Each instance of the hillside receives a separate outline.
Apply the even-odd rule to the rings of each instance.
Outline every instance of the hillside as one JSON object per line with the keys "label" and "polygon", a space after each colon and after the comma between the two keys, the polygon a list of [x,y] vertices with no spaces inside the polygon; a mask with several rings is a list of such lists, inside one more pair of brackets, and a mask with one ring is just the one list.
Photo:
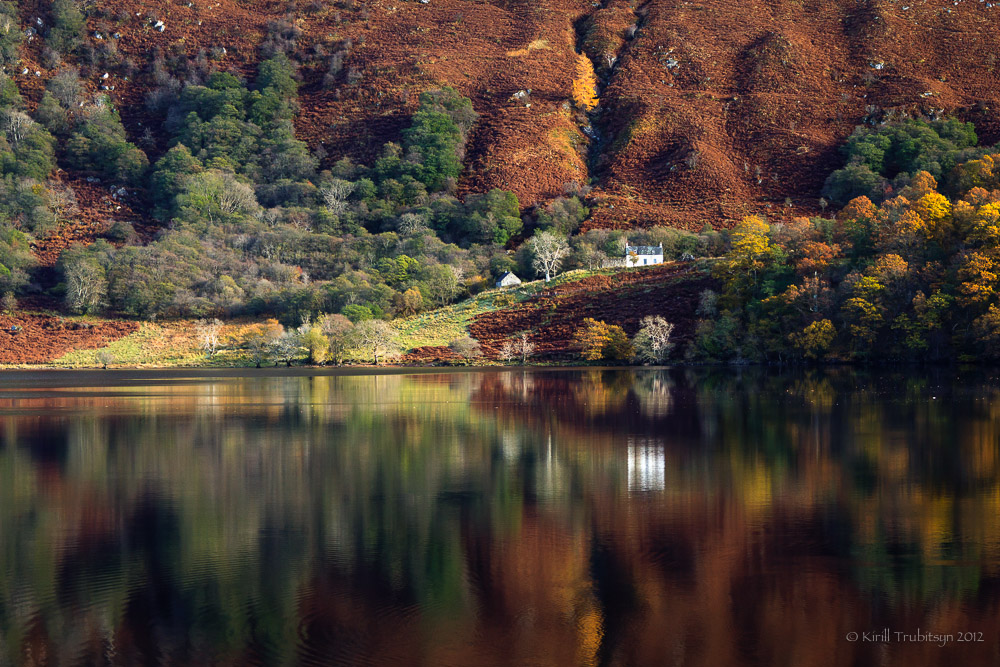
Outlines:
{"label": "hillside", "polygon": [[[797,209],[814,210],[822,181],[838,161],[837,146],[863,120],[918,113],[953,113],[975,123],[986,143],[998,140],[996,49],[1000,8],[973,1],[779,0],[741,2],[658,0],[637,3],[609,0],[598,6],[579,0],[468,1],[284,2],[97,0],[88,13],[88,37],[99,46],[115,33],[114,46],[130,64],[109,80],[132,140],[146,139],[151,160],[167,146],[144,102],[155,85],[152,63],[155,57],[183,53],[193,60],[205,49],[215,66],[251,75],[264,41],[293,40],[303,79],[296,131],[329,165],[346,154],[370,164],[385,141],[398,137],[415,107],[420,90],[449,84],[471,98],[480,118],[472,132],[461,180],[462,191],[513,189],[524,207],[545,202],[562,193],[564,184],[596,179],[594,215],[586,227],[668,224],[692,227],[730,222],[769,205],[776,214],[789,196]],[[593,119],[595,142],[581,131],[586,119],[568,107],[577,47],[590,54],[605,85]],[[26,74],[14,77],[25,95],[37,102],[43,82],[55,71],[42,63],[43,38],[35,38],[24,48]],[[44,2],[18,3],[24,25],[47,13]],[[101,87],[103,68],[84,68],[89,87]],[[530,108],[510,98],[518,90],[530,90]]]}
{"label": "hillside", "polygon": [[[470,334],[482,343],[483,358],[488,363],[495,362],[503,342],[524,331],[534,346],[532,361],[551,362],[577,361],[580,356],[570,340],[587,316],[621,324],[630,336],[636,333],[642,316],[660,313],[676,325],[673,337],[678,359],[695,332],[695,312],[701,291],[716,286],[702,266],[670,264],[646,269],[595,273],[576,271],[561,275],[548,284],[540,280],[513,290],[490,290],[458,303],[393,322],[401,354],[393,363],[415,365],[461,362],[461,358],[447,346],[453,340]],[[0,314],[0,365],[48,365],[60,367],[92,367],[101,365],[97,352],[103,350],[112,365],[168,367],[179,366],[240,366],[252,363],[241,343],[255,324],[244,322],[223,323],[219,331],[220,350],[210,358],[202,350],[196,322],[185,321],[157,324],[90,319],[68,319],[42,315],[26,315],[15,319]],[[353,363],[371,363],[360,350],[352,350],[347,357]],[[304,362],[305,349],[296,354],[296,363]],[[9,331],[12,324],[22,328],[17,332]],[[510,298],[510,303],[502,302],[501,295]],[[272,354],[268,363],[278,363]]]}
{"label": "hillside", "polygon": [[[857,126],[894,127],[906,118],[965,120],[941,131],[962,133],[963,160],[980,155],[1000,138],[995,60],[1000,9],[987,2],[861,0],[748,2],[528,0],[361,0],[271,2],[183,0],[43,0],[0,2],[0,298],[66,313],[149,320],[276,317],[287,328],[328,313],[389,320],[431,310],[482,292],[507,270],[529,279],[538,277],[536,241],[551,233],[567,243],[562,270],[613,266],[628,243],[664,245],[667,259],[717,256],[727,251],[725,230],[752,213],[774,222],[835,212],[821,194],[841,206],[823,182],[846,161],[841,148]],[[883,174],[863,173],[874,200],[907,185],[894,156]],[[946,185],[948,175],[928,162],[925,166]]]}

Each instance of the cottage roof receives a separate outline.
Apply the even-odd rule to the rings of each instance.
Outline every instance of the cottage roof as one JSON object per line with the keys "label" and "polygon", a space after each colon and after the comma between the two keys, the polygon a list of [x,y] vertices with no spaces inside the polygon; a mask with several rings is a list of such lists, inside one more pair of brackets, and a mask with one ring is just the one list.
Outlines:
{"label": "cottage roof", "polygon": [[520,280],[513,272],[507,271],[501,276],[497,282],[501,283],[505,281],[509,278],[511,278],[516,281],[520,282]]}
{"label": "cottage roof", "polygon": [[663,255],[663,251],[662,246],[638,246],[626,245],[626,254],[634,253],[638,255],[654,255],[659,256]]}

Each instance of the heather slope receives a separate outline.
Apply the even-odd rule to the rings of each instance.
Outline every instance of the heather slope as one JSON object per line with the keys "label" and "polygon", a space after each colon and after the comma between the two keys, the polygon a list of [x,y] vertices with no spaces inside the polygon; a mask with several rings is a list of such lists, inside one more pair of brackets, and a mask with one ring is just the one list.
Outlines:
{"label": "heather slope", "polygon": [[[814,209],[825,177],[839,162],[837,147],[859,122],[919,114],[952,114],[975,122],[986,144],[998,139],[996,57],[1000,9],[972,1],[891,2],[878,0],[705,2],[654,0],[638,3],[610,0],[598,6],[581,0],[380,2],[301,3],[216,1],[155,3],[147,0],[98,0],[88,17],[88,39],[97,50],[111,41],[125,64],[103,79],[105,67],[81,64],[89,88],[111,85],[130,136],[154,159],[166,149],[166,138],[144,103],[159,82],[151,64],[159,55],[209,58],[216,67],[252,75],[264,44],[292,40],[303,80],[296,130],[328,167],[345,155],[370,165],[385,142],[400,137],[423,89],[449,84],[471,99],[480,117],[469,139],[460,192],[511,189],[526,208],[561,195],[565,183],[593,180],[596,209],[588,227],[729,224],[754,210],[780,215],[789,196],[796,212]],[[592,57],[602,82],[601,104],[589,119],[569,105],[577,49]],[[23,46],[25,74],[14,78],[33,103],[55,69],[43,64],[44,39],[37,37]],[[47,12],[46,2],[19,4],[23,25]],[[529,107],[510,96],[530,89]]]}

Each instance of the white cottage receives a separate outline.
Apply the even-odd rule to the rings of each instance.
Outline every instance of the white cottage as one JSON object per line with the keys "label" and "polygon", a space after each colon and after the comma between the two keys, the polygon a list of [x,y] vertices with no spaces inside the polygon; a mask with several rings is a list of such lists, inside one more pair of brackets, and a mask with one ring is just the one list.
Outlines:
{"label": "white cottage", "polygon": [[626,240],[626,250],[625,263],[627,267],[646,266],[663,263],[663,248],[662,243],[657,246],[635,246],[629,245]]}
{"label": "white cottage", "polygon": [[522,282],[516,275],[508,271],[496,282],[496,287],[500,288],[517,286],[521,284]]}

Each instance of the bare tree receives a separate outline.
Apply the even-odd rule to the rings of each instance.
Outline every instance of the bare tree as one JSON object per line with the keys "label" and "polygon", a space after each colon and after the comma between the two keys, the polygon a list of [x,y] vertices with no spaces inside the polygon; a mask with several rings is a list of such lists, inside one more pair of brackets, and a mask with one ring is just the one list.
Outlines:
{"label": "bare tree", "polygon": [[449,348],[457,354],[467,360],[482,356],[481,346],[478,341],[470,336],[465,336],[452,340],[449,344]]}
{"label": "bare tree", "polygon": [[661,363],[666,360],[673,346],[671,339],[674,325],[661,316],[645,316],[641,322],[641,328],[634,338],[634,347],[639,357],[646,361],[653,363]]}
{"label": "bare tree", "polygon": [[342,179],[334,179],[320,190],[327,208],[335,215],[340,216],[344,214],[348,208],[347,200],[354,190],[355,186],[352,182]]}
{"label": "bare tree", "polygon": [[68,186],[61,188],[53,188],[48,191],[48,203],[54,214],[56,221],[78,212],[78,202],[74,190]]}
{"label": "bare tree", "polygon": [[74,67],[67,66],[60,69],[48,82],[47,89],[64,108],[76,108],[87,91],[80,80],[78,70]]}
{"label": "bare tree", "polygon": [[300,338],[297,331],[290,329],[285,331],[275,339],[273,346],[274,352],[277,359],[286,363],[286,366],[290,367],[293,361],[299,354],[302,348]]}
{"label": "bare tree", "polygon": [[26,113],[19,111],[8,110],[3,113],[3,130],[11,147],[16,149],[23,140],[29,130],[35,123]]}
{"label": "bare tree", "polygon": [[398,231],[402,234],[409,235],[426,230],[426,219],[421,215],[413,213],[405,213],[399,217],[397,225]]}
{"label": "bare tree", "polygon": [[101,307],[106,299],[108,285],[104,269],[95,261],[88,259],[84,259],[70,263],[65,269],[66,285],[66,303],[74,312],[89,313]]}
{"label": "bare tree", "polygon": [[515,356],[515,345],[514,341],[508,340],[503,343],[498,354],[499,359],[504,362],[510,362]]}
{"label": "bare tree", "polygon": [[258,215],[262,213],[253,189],[250,185],[241,181],[232,173],[227,171],[210,170],[195,175],[189,178],[187,196],[192,205],[197,207],[210,224],[235,213]]}
{"label": "bare tree", "polygon": [[218,349],[220,344],[220,336],[222,328],[222,323],[217,317],[210,320],[202,319],[196,323],[195,330],[201,346],[206,352],[210,356],[214,355]]}
{"label": "bare tree", "polygon": [[513,343],[513,352],[521,357],[522,364],[526,363],[527,359],[534,353],[536,347],[534,343],[530,341],[527,332],[522,332],[516,336]]}
{"label": "bare tree", "polygon": [[383,320],[368,320],[358,323],[354,328],[354,347],[366,353],[371,352],[375,365],[379,365],[379,358],[392,355],[398,351],[397,332],[393,327]]}
{"label": "bare tree", "polygon": [[544,231],[536,234],[529,242],[529,246],[534,255],[533,265],[538,273],[544,273],[546,282],[550,281],[552,276],[557,273],[563,259],[570,253],[569,245],[564,237],[554,232]]}
{"label": "bare tree", "polygon": [[13,316],[17,310],[18,305],[17,300],[13,292],[7,291],[0,300],[0,311],[9,316]]}

